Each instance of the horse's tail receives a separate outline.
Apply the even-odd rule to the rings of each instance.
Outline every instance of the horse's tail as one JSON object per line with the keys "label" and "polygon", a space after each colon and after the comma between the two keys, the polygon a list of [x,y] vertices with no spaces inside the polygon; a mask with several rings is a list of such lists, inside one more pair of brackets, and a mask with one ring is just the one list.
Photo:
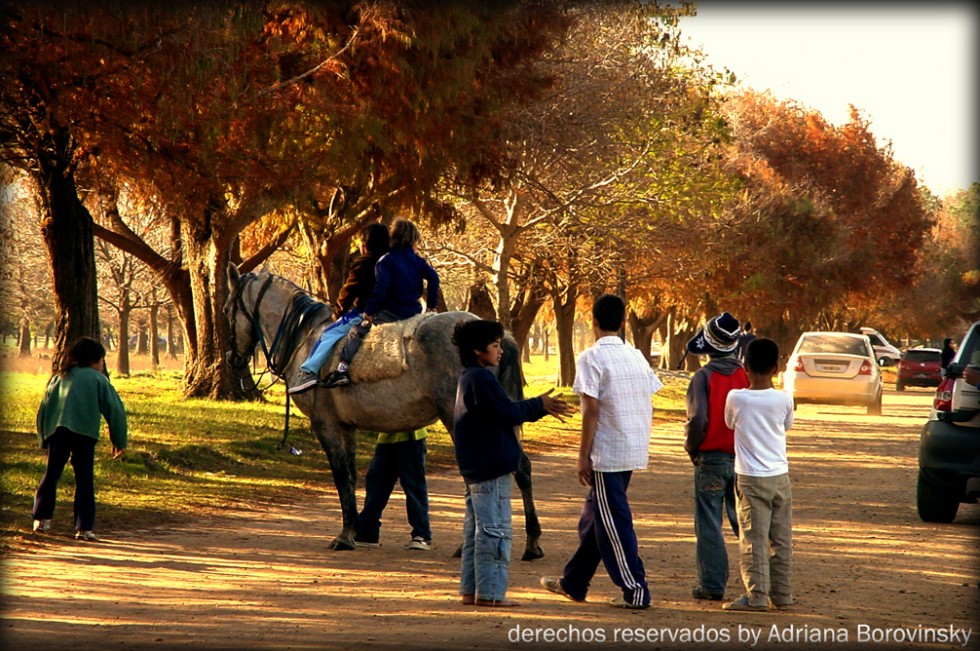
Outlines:
{"label": "horse's tail", "polygon": [[524,379],[521,362],[521,352],[515,340],[510,334],[506,334],[501,343],[503,353],[498,366],[498,379],[507,394],[514,400],[522,400],[524,396]]}

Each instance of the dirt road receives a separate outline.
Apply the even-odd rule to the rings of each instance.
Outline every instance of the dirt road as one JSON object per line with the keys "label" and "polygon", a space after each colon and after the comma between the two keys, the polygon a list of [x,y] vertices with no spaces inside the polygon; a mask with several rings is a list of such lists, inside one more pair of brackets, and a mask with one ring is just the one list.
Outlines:
{"label": "dirt road", "polygon": [[[980,648],[978,562],[979,505],[962,505],[955,524],[935,525],[919,522],[914,504],[918,433],[932,395],[926,390],[886,394],[882,417],[868,417],[857,407],[801,406],[789,440],[794,503],[795,605],[790,613],[730,613],[690,598],[693,578],[692,469],[681,447],[681,428],[677,423],[655,427],[650,470],[635,474],[631,494],[641,550],[654,596],[649,611],[625,612],[604,605],[617,592],[601,567],[587,604],[573,604],[538,588],[539,576],[558,574],[576,542],[575,526],[584,493],[573,478],[576,432],[570,431],[567,448],[530,443],[546,557],[536,562],[512,562],[509,596],[524,603],[514,610],[461,606],[456,595],[459,562],[450,556],[461,534],[461,481],[447,470],[430,475],[435,551],[408,551],[403,499],[397,490],[389,507],[380,549],[328,552],[327,543],[340,527],[335,492],[326,489],[313,503],[186,522],[164,531],[102,531],[102,542],[84,544],[63,536],[38,539],[27,533],[4,561],[2,639],[4,649],[331,649],[496,649],[525,648],[750,649],[847,649]],[[739,593],[735,539],[728,544],[732,569],[728,597]],[[515,535],[515,552],[522,548],[522,536]],[[519,502],[515,502],[515,525],[520,523]]]}

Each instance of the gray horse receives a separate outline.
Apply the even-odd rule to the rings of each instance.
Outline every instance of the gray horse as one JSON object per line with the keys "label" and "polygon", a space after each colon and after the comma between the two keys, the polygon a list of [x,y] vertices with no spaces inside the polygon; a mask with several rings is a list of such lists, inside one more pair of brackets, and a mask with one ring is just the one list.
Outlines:
{"label": "gray horse", "polygon": [[[450,340],[457,322],[478,318],[467,312],[446,312],[422,318],[405,353],[405,370],[397,376],[370,382],[358,382],[340,389],[318,389],[291,396],[300,410],[309,418],[312,430],[327,455],[341,503],[343,530],[329,545],[336,550],[354,549],[357,517],[356,488],[356,431],[398,432],[420,428],[440,420],[452,436],[457,382],[462,369],[458,352]],[[291,384],[331,314],[328,306],[314,300],[309,294],[285,278],[265,272],[240,273],[234,263],[228,266],[229,297],[223,309],[231,326],[229,362],[240,369],[247,366],[257,344],[261,346],[271,372]],[[522,560],[532,560],[544,556],[538,542],[541,531],[533,502],[530,461],[524,451],[515,478],[522,495],[525,514],[526,544]],[[498,378],[513,400],[524,396],[519,350],[509,335],[502,343],[505,352],[497,370]],[[398,325],[387,324],[374,327],[365,344],[383,328]]]}

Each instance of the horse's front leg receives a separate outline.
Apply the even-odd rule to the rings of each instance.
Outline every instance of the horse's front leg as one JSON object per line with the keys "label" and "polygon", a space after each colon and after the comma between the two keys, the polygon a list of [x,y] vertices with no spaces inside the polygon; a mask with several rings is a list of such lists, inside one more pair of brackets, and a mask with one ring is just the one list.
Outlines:
{"label": "horse's front leg", "polygon": [[522,495],[525,517],[526,543],[524,552],[521,560],[528,561],[541,558],[545,555],[539,543],[542,531],[534,503],[531,476],[531,463],[526,453],[522,448],[520,462],[514,477]]}
{"label": "horse's front leg", "polygon": [[330,548],[337,551],[356,549],[355,539],[357,516],[356,489],[357,478],[356,469],[356,440],[355,431],[338,425],[327,426],[322,424],[313,424],[316,435],[327,455],[340,501],[343,527],[341,533],[331,541]]}

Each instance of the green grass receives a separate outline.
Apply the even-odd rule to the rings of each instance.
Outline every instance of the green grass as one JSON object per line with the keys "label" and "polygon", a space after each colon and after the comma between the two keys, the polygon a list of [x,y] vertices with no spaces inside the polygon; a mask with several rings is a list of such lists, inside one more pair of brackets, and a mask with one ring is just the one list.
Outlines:
{"label": "green grass", "polygon": [[[126,406],[130,425],[130,445],[122,459],[111,460],[107,433],[103,432],[96,454],[96,485],[99,529],[142,528],[205,515],[229,506],[256,508],[278,502],[295,502],[316,490],[334,492],[328,461],[309,429],[307,419],[293,406],[288,442],[284,449],[278,448],[283,435],[285,397],[280,383],[266,391],[267,403],[241,403],[182,398],[179,373],[159,373],[112,379]],[[0,400],[4,406],[0,423],[0,544],[29,530],[33,495],[46,463],[35,432],[35,415],[47,378],[37,374],[0,372]],[[578,443],[579,418],[562,422],[550,417],[524,427],[525,443],[530,451],[567,446],[574,450]],[[656,397],[656,420],[683,418],[683,398],[687,380],[668,376],[666,388]],[[536,357],[525,368],[525,396],[535,396],[555,386],[557,357],[546,362]],[[433,470],[452,470],[455,466],[450,437],[440,423],[430,427],[428,463]],[[71,529],[72,470],[69,464],[61,481],[55,519],[59,529]],[[358,434],[358,473],[362,477],[373,451],[374,436]],[[554,390],[575,404],[578,398],[568,388]],[[289,453],[290,445],[302,451],[299,456]]]}

